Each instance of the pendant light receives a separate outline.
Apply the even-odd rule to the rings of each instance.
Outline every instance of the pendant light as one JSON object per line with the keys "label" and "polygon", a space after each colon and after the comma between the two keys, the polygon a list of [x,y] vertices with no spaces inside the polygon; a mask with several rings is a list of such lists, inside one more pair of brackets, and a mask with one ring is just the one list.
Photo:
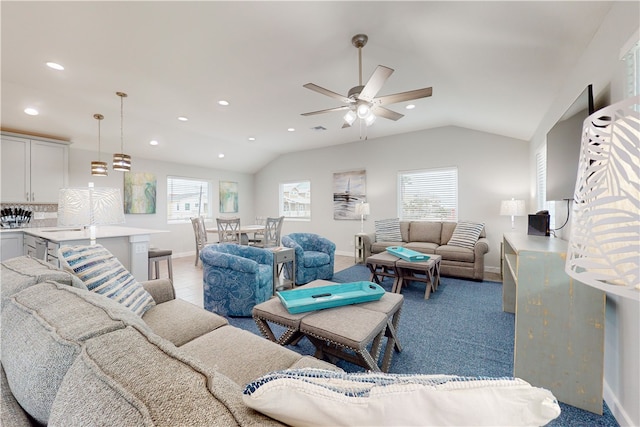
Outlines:
{"label": "pendant light", "polygon": [[128,155],[123,153],[124,151],[123,125],[123,99],[128,95],[123,92],[116,92],[116,95],[120,97],[121,111],[121,153],[115,153],[113,157],[113,169],[117,171],[131,171],[131,157]]}
{"label": "pendant light", "polygon": [[98,161],[91,161],[91,176],[108,176],[108,167],[106,162],[101,161],[101,139],[100,124],[104,117],[102,114],[94,114],[93,116],[98,122]]}

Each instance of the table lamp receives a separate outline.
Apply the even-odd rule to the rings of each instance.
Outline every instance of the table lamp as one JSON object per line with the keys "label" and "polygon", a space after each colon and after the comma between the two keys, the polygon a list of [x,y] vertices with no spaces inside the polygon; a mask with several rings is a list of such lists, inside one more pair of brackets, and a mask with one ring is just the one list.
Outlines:
{"label": "table lamp", "polygon": [[640,95],[598,110],[584,121],[577,179],[575,190],[571,227],[565,270],[569,276],[587,285],[624,297],[640,300],[640,105]]}
{"label": "table lamp", "polygon": [[511,226],[512,230],[515,229],[515,225],[514,220],[515,216],[524,216],[526,213],[525,204],[525,200],[516,200],[512,198],[511,200],[506,200],[501,202],[500,215],[507,216],[511,216]]}
{"label": "table lamp", "polygon": [[120,224],[125,222],[122,198],[119,189],[115,188],[95,188],[90,183],[89,187],[73,188],[67,188],[61,189],[59,193],[57,223],[59,227],[81,227],[90,229],[91,244],[95,244],[95,226],[104,225]]}
{"label": "table lamp", "polygon": [[370,204],[363,201],[355,206],[355,213],[361,217],[361,233],[364,233],[364,216],[370,214]]}

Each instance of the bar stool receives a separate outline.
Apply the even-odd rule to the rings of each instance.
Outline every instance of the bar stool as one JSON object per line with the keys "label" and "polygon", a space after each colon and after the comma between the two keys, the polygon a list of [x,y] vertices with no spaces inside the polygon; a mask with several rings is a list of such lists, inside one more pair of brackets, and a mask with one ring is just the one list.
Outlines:
{"label": "bar stool", "polygon": [[[171,258],[172,254],[172,250],[160,249],[149,249],[148,254],[148,273],[149,279],[155,278],[156,279],[160,277],[160,273],[159,268],[160,261],[166,260],[167,262],[169,279],[173,281],[172,266],[172,262]],[[155,275],[152,274],[153,272],[155,266]]]}

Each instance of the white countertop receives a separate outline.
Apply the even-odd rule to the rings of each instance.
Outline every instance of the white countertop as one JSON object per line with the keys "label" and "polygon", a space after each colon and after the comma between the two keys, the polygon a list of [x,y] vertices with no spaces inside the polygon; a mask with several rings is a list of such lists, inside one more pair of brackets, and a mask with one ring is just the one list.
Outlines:
{"label": "white countertop", "polygon": [[[46,227],[42,228],[7,229],[2,231],[21,231],[26,234],[46,239],[53,242],[60,242],[89,239],[91,238],[89,229],[56,227]],[[95,238],[98,239],[104,238],[123,237],[139,235],[145,235],[168,232],[168,230],[149,229],[120,226],[96,226],[96,231]]]}

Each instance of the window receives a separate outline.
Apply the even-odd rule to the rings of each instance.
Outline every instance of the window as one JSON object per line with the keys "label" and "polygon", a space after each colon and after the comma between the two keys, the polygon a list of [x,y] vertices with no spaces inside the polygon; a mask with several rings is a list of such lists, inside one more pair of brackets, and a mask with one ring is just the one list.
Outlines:
{"label": "window", "polygon": [[640,41],[636,41],[624,54],[622,59],[626,61],[626,76],[627,96],[630,97],[640,94]]}
{"label": "window", "polygon": [[196,179],[170,176],[167,179],[167,219],[169,223],[186,222],[192,217],[201,216],[209,217],[210,196],[209,185],[208,181]]}
{"label": "window", "polygon": [[546,202],[546,150],[546,144],[541,150],[536,153],[536,191],[538,196],[537,199],[537,211],[544,210],[549,211],[550,219],[550,223],[549,225],[551,229],[555,229],[555,202]]}
{"label": "window", "polygon": [[398,174],[399,197],[398,208],[398,215],[403,220],[458,221],[458,173],[457,168],[447,168],[402,172]]}
{"label": "window", "polygon": [[300,182],[285,183],[281,183],[279,187],[280,198],[279,209],[280,215],[289,218],[293,218],[301,220],[311,220],[311,198],[310,181],[298,181]]}

